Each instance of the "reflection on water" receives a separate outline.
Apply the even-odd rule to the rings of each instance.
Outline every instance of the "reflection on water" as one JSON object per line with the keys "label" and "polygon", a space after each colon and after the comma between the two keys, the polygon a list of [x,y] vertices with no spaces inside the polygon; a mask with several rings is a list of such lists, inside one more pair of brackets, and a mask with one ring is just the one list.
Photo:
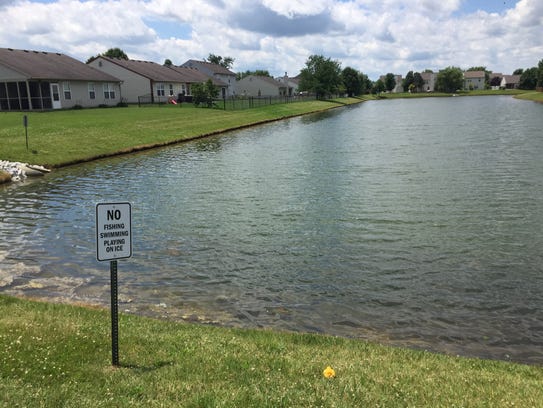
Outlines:
{"label": "reflection on water", "polygon": [[109,304],[109,265],[95,261],[95,205],[99,202],[128,201],[132,203],[133,258],[119,262],[120,310],[148,315],[244,326],[310,331],[363,338],[457,354],[539,363],[543,363],[542,279],[541,260],[542,229],[542,106],[504,97],[465,98],[382,101],[271,124],[177,146],[61,169],[35,182],[0,189],[0,291],[7,293]]}

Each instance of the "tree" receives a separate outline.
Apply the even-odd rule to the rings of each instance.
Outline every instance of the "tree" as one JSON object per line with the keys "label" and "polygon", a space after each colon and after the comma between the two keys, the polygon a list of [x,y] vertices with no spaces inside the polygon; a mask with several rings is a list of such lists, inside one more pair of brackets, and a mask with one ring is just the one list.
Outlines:
{"label": "tree", "polygon": [[403,81],[402,84],[404,92],[407,92],[410,88],[410,84],[411,86],[414,82],[414,76],[413,71],[409,71]]}
{"label": "tree", "polygon": [[171,60],[170,59],[166,59],[163,65],[169,67],[171,67],[173,64]]}
{"label": "tree", "polygon": [[538,66],[538,76],[537,87],[543,87],[543,59],[539,61]]}
{"label": "tree", "polygon": [[536,89],[537,84],[538,80],[538,71],[539,71],[537,67],[531,67],[533,68],[526,69],[521,76],[520,81],[519,88],[525,90],[532,90]]}
{"label": "tree", "polygon": [[493,87],[498,87],[502,84],[501,83],[502,78],[498,76],[495,76],[491,78],[490,82],[490,86]]}
{"label": "tree", "polygon": [[363,88],[362,79],[359,72],[353,68],[347,67],[341,72],[341,77],[347,93],[350,97],[360,95],[362,94]]}
{"label": "tree", "polygon": [[422,91],[424,84],[424,80],[422,76],[419,72],[415,72],[414,75],[413,84],[415,87],[416,92],[418,92]]}
{"label": "tree", "polygon": [[258,69],[253,71],[248,70],[242,73],[237,73],[236,77],[238,81],[239,80],[245,77],[250,75],[259,76],[272,77],[268,70],[262,70]]}
{"label": "tree", "polygon": [[368,76],[362,73],[359,73],[361,84],[362,90],[362,94],[368,93],[371,92],[371,91],[373,84],[371,80],[370,80]]}
{"label": "tree", "polygon": [[203,59],[208,62],[219,65],[227,69],[231,68],[234,62],[234,58],[230,57],[224,57],[220,56],[210,53],[207,59]]}
{"label": "tree", "polygon": [[396,86],[396,84],[395,75],[391,73],[387,73],[384,81],[385,89],[389,92],[391,92]]}
{"label": "tree", "polygon": [[204,83],[196,83],[192,85],[192,90],[193,102],[195,106],[199,106],[200,104],[204,104],[208,107],[212,107],[213,103],[213,99],[218,96],[219,90],[213,83],[211,79],[209,79]]}
{"label": "tree", "polygon": [[436,90],[443,92],[452,93],[463,88],[463,72],[461,68],[455,67],[450,66],[438,72],[436,80]]}
{"label": "tree", "polygon": [[524,69],[520,68],[516,69],[513,73],[513,75],[522,75],[524,71]]}
{"label": "tree", "polygon": [[334,93],[338,92],[339,88],[342,83],[341,78],[341,72],[340,63],[332,60],[321,55],[311,55],[306,62],[306,67],[301,70],[299,88],[300,91],[307,91],[314,92],[318,98],[324,98]]}
{"label": "tree", "polygon": [[380,79],[373,84],[372,89],[372,93],[375,94],[380,94],[380,93],[385,91],[385,86],[384,82]]}
{"label": "tree", "polygon": [[109,49],[105,52],[104,53],[89,57],[86,62],[87,63],[91,62],[95,59],[101,56],[103,56],[111,58],[117,58],[127,60],[129,59],[126,53],[121,49],[117,47],[115,48],[111,48]]}
{"label": "tree", "polygon": [[103,56],[111,58],[117,58],[127,60],[129,59],[126,53],[121,49],[117,47],[115,48],[111,48],[109,49],[104,53],[101,55]]}

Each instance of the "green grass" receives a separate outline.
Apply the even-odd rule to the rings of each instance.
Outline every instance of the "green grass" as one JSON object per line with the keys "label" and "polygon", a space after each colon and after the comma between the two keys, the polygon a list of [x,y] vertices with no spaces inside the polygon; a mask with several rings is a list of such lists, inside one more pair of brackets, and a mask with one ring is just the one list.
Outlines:
{"label": "green grass", "polygon": [[[119,323],[120,367],[111,367],[110,324],[108,311],[67,305],[35,302],[0,295],[0,406],[13,407],[329,407],[540,407],[543,400],[543,368],[502,362],[462,358],[382,346],[361,341],[310,334],[282,333],[263,330],[245,330],[163,321],[121,314]],[[336,370],[336,378],[326,379],[322,373],[328,364]]]}
{"label": "green grass", "polygon": [[380,94],[379,99],[389,99],[412,98],[440,97],[451,97],[452,95],[465,96],[476,96],[499,95],[509,95],[513,96],[525,93],[527,91],[517,90],[477,90],[473,91],[460,91],[454,94],[437,92],[429,92],[411,93],[407,92],[399,93],[384,93]]}
{"label": "green grass", "polygon": [[526,100],[530,100],[543,103],[543,92],[538,92],[534,91],[532,92],[528,92],[515,96],[516,98]]}
{"label": "green grass", "polygon": [[[226,111],[215,109],[196,108],[190,104],[184,104],[180,107],[167,105],[146,107],[111,108],[57,111],[51,112],[0,112],[0,159],[38,164],[54,167],[147,147],[173,143],[226,130],[332,108],[345,104],[361,101],[351,98],[338,101],[312,101],[268,106],[240,111]],[[28,130],[29,150],[26,149],[25,132],[23,125],[23,115],[28,115]]]}

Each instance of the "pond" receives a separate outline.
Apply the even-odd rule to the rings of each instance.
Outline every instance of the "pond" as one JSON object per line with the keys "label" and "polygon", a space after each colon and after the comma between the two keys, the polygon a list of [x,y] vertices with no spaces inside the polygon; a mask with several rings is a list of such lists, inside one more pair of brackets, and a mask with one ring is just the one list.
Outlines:
{"label": "pond", "polygon": [[133,257],[119,262],[119,310],[129,313],[243,327],[260,327],[338,335],[453,354],[543,364],[543,260],[541,247],[543,243],[543,105],[500,96],[376,101],[233,132],[203,140],[56,170],[42,179],[0,188],[0,293],[109,305],[109,263],[96,261],[95,209],[97,203],[127,201],[132,205]]}

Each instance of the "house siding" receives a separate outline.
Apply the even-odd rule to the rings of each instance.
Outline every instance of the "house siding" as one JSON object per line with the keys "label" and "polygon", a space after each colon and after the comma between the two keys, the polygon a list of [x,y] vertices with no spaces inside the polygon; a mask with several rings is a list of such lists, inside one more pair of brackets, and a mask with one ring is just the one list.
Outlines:
{"label": "house siding", "polygon": [[123,101],[130,103],[138,103],[138,97],[152,93],[156,96],[156,87],[154,90],[150,79],[107,60],[100,58],[98,58],[87,64],[93,67],[109,74],[122,80],[122,85],[121,83]]}
{"label": "house siding", "polygon": [[[104,82],[92,81],[58,81],[60,92],[61,108],[65,109],[75,107],[73,106],[92,107],[97,107],[101,105],[114,106],[118,104],[121,100],[120,89],[118,83],[109,83],[108,88],[113,90],[114,94],[114,98],[106,98],[104,91]],[[71,98],[67,100],[63,91],[65,83],[69,83],[70,88]],[[94,83],[95,98],[91,100],[89,92],[89,83]],[[108,96],[112,96],[110,92]]]}

